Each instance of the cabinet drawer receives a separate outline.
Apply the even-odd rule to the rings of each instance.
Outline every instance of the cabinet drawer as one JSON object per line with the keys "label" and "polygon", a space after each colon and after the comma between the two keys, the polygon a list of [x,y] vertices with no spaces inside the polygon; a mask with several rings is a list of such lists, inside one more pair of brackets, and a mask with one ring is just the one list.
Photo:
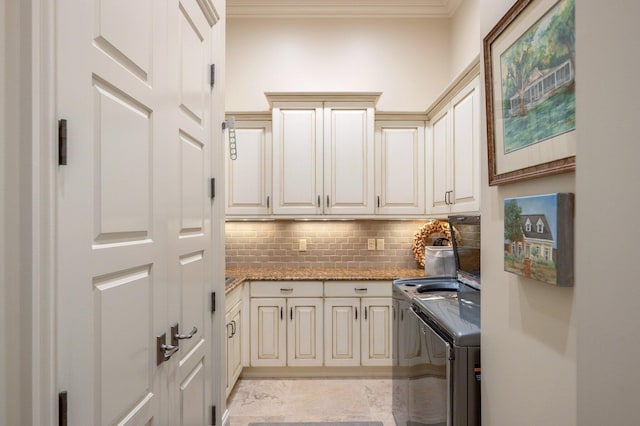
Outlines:
{"label": "cabinet drawer", "polygon": [[391,297],[392,293],[391,281],[330,281],[325,282],[324,293],[325,297]]}
{"label": "cabinet drawer", "polygon": [[250,291],[252,297],[323,297],[323,283],[320,281],[252,281]]}
{"label": "cabinet drawer", "polygon": [[244,284],[240,284],[229,293],[225,295],[225,311],[227,312],[239,302],[241,301],[242,297]]}

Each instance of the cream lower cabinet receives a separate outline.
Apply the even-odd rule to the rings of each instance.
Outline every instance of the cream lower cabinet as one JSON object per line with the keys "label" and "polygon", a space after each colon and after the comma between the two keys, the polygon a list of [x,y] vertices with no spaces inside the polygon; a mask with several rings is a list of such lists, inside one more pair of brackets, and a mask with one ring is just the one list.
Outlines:
{"label": "cream lower cabinet", "polygon": [[244,326],[243,321],[243,302],[242,298],[243,288],[240,286],[227,295],[225,302],[226,306],[225,313],[226,335],[226,363],[227,367],[226,374],[226,397],[230,394],[243,369],[242,354],[243,345],[242,342],[243,337],[242,332]]}
{"label": "cream lower cabinet", "polygon": [[392,366],[392,323],[393,306],[391,296],[391,285],[387,282],[366,281],[368,282],[352,281],[354,282],[325,282],[325,291],[324,314],[325,366]]}
{"label": "cream lower cabinet", "polygon": [[323,311],[322,282],[251,282],[251,367],[321,366],[323,361],[322,320]]}

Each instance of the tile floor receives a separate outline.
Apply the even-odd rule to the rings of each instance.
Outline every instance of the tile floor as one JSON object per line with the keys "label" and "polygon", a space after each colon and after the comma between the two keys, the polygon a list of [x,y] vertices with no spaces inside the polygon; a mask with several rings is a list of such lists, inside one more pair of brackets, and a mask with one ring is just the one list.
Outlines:
{"label": "tile floor", "polygon": [[230,426],[246,426],[251,422],[309,422],[332,421],[381,421],[386,426],[396,426],[392,416],[391,397],[391,380],[387,379],[239,379],[227,402],[230,418]]}

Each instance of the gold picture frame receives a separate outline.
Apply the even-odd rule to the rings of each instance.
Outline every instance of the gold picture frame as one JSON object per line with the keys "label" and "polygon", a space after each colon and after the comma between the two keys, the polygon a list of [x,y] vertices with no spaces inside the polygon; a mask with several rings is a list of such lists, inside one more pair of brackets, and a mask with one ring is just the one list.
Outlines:
{"label": "gold picture frame", "polygon": [[498,185],[575,170],[575,151],[576,143],[575,120],[575,0],[518,0],[483,40],[489,176],[489,186]]}

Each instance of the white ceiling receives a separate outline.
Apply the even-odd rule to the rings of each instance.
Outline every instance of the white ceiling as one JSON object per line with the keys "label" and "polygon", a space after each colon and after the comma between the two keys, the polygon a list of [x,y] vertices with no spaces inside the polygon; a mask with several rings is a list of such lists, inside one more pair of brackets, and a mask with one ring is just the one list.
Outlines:
{"label": "white ceiling", "polygon": [[306,18],[343,17],[396,18],[447,18],[452,16],[463,0],[227,0],[227,18]]}

